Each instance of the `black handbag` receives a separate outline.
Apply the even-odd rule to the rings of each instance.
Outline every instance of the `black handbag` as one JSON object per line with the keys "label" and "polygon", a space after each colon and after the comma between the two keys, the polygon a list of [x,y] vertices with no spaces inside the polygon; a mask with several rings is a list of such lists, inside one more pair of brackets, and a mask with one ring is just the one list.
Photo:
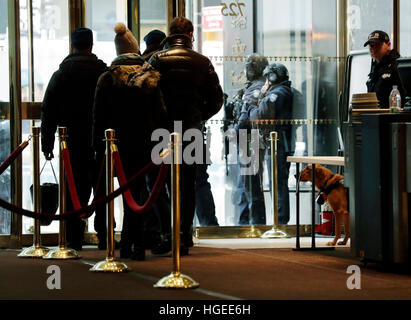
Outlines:
{"label": "black handbag", "polygon": [[[50,160],[47,160],[40,171],[40,176],[47,162],[50,162],[50,163],[55,180],[56,183],[52,183],[48,182],[40,184],[40,193],[39,197],[40,203],[40,212],[43,213],[55,214],[57,212],[59,199],[58,200],[59,192],[59,187],[55,172],[53,166]],[[40,226],[47,226],[51,224],[53,220],[51,219],[45,218],[40,220]],[[32,200],[33,202],[33,185],[30,185],[30,191]]]}

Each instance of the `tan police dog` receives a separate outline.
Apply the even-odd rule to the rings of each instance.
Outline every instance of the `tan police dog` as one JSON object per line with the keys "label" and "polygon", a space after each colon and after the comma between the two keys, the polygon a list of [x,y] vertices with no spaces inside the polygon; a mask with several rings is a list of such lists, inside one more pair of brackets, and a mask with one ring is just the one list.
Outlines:
{"label": "tan police dog", "polygon": [[[343,176],[339,174],[335,174],[330,170],[316,163],[315,168],[315,185],[317,189],[325,193],[328,202],[335,214],[335,235],[334,240],[326,244],[330,246],[335,246],[338,240],[341,236],[341,222],[344,221],[345,235],[343,241],[338,242],[338,245],[345,245],[350,237],[350,220],[348,208],[347,190],[343,184]],[[300,174],[300,181],[303,182],[312,181],[312,165],[307,165]]]}

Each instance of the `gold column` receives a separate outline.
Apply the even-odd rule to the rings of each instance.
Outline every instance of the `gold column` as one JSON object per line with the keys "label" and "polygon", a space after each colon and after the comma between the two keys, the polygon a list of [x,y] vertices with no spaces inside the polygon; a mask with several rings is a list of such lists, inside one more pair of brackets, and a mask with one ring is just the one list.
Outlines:
{"label": "gold column", "polygon": [[[59,153],[59,214],[66,212],[66,189],[65,170],[64,161],[62,155],[62,150],[67,148],[66,140],[67,136],[67,127],[58,127],[59,140],[60,144]],[[61,219],[59,226],[59,248],[49,251],[49,253],[42,258],[46,259],[75,259],[80,258],[76,250],[66,247],[66,227],[65,220]]]}
{"label": "gold column", "polygon": [[278,183],[277,176],[278,178],[277,165],[277,146],[278,136],[277,132],[270,132],[271,150],[271,171],[272,193],[272,200],[273,222],[273,228],[264,233],[260,238],[271,238],[269,239],[278,238],[289,238],[288,234],[278,228]]}
{"label": "gold column", "polygon": [[337,55],[340,59],[337,62],[337,92],[339,93],[343,91],[345,71],[345,59],[348,53],[349,48],[348,47],[347,16],[347,0],[341,0],[337,2]]}
{"label": "gold column", "polygon": [[[33,186],[33,203],[34,211],[40,212],[40,154],[39,149],[40,127],[32,127],[32,158],[33,166],[32,170]],[[17,256],[20,257],[27,257],[40,258],[47,254],[50,249],[41,246],[41,242],[40,225],[39,219],[34,219],[34,227],[33,242],[33,246],[25,249]]]}
{"label": "gold column", "polygon": [[[10,152],[19,146],[22,140],[21,123],[21,66],[20,43],[20,21],[19,0],[10,0],[8,3],[8,30],[9,52],[9,58],[10,110]],[[22,158],[18,157],[11,165],[11,169],[10,173],[11,177],[11,202],[18,207],[22,207]],[[22,217],[13,212],[11,215],[11,233],[10,237],[9,248],[21,248],[22,236]]]}
{"label": "gold column", "polygon": [[185,17],[185,0],[177,0],[177,15],[180,17]]}
{"label": "gold column", "polygon": [[156,288],[179,289],[196,288],[200,285],[189,276],[185,275],[180,272],[181,267],[180,256],[180,168],[181,158],[180,160],[181,136],[177,132],[170,135],[170,151],[172,171],[171,172],[171,192],[172,196],[171,200],[172,216],[172,226],[173,230],[172,234],[173,270],[171,274],[160,279],[154,286]]}
{"label": "gold column", "polygon": [[393,48],[399,52],[400,52],[400,0],[393,0]]}
{"label": "gold column", "polygon": [[[89,270],[93,272],[127,272],[130,270],[124,262],[115,261],[114,256],[115,245],[114,240],[114,200],[107,203],[106,207],[107,215],[106,213],[107,221],[107,255],[106,259],[97,263]],[[115,139],[115,130],[111,129],[105,130],[106,152],[106,194],[108,195],[114,191],[114,169],[113,152],[117,151],[117,147],[114,143]]]}

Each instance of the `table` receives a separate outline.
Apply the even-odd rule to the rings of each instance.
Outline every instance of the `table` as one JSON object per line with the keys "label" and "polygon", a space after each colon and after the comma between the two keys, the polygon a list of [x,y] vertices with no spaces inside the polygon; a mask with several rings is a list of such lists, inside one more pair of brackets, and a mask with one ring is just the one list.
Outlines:
{"label": "table", "polygon": [[[313,175],[312,188],[312,228],[311,232],[312,238],[312,243],[311,248],[300,248],[300,242],[299,227],[300,225],[299,220],[300,210],[299,187],[299,180],[296,187],[296,228],[297,226],[296,235],[296,248],[293,250],[333,250],[335,247],[326,247],[316,248],[315,243],[315,175]],[[308,164],[312,164],[313,168],[312,169],[315,173],[315,164],[327,165],[344,166],[344,157],[334,156],[287,156],[287,162],[292,162],[296,163],[296,176],[298,177],[300,173],[299,170],[300,163]]]}

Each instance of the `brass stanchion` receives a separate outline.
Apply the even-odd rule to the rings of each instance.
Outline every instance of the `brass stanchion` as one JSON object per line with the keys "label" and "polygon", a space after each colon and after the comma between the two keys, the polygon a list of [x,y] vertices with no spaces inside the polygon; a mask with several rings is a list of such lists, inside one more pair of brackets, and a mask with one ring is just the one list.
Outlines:
{"label": "brass stanchion", "polygon": [[272,198],[273,224],[273,228],[265,232],[260,238],[267,238],[271,239],[276,238],[289,238],[290,236],[286,233],[278,228],[278,183],[277,179],[278,175],[277,168],[277,144],[278,136],[277,132],[270,132],[271,150],[271,170],[272,192]]}
{"label": "brass stanchion", "polygon": [[[66,138],[67,136],[67,127],[58,127],[59,140],[60,144],[59,153],[59,209],[60,215],[66,211],[66,188],[65,171],[64,162],[62,154],[62,150],[67,148]],[[42,259],[54,259],[58,260],[71,259],[76,259],[80,258],[76,250],[66,247],[66,227],[65,220],[61,219],[59,225],[59,248],[49,251]]]}
{"label": "brass stanchion", "polygon": [[177,133],[173,133],[170,137],[171,167],[172,165],[171,176],[171,189],[172,197],[171,201],[172,213],[172,229],[173,227],[172,240],[173,266],[173,270],[171,274],[160,279],[154,286],[155,288],[178,289],[196,288],[199,287],[199,283],[198,283],[190,277],[181,273],[180,270],[181,265],[180,262],[180,187],[180,146],[181,136]]}
{"label": "brass stanchion", "polygon": [[[115,251],[114,234],[114,199],[106,204],[107,228],[107,255],[106,259],[97,263],[91,268],[89,270],[93,272],[127,272],[130,270],[126,264],[122,262],[115,261],[114,256]],[[115,132],[112,128],[105,131],[106,151],[106,193],[107,195],[113,192],[114,188],[114,177],[113,154],[114,151],[117,151],[117,147],[114,143],[115,139]]]}
{"label": "brass stanchion", "polygon": [[[32,130],[33,143],[32,146],[32,154],[33,176],[33,203],[34,211],[39,212],[40,210],[40,182],[39,147],[40,127],[33,127]],[[24,258],[28,257],[35,258],[41,258],[48,253],[50,249],[45,247],[41,247],[41,241],[40,224],[39,219],[34,219],[34,223],[33,244],[32,246],[23,250],[18,256]]]}

